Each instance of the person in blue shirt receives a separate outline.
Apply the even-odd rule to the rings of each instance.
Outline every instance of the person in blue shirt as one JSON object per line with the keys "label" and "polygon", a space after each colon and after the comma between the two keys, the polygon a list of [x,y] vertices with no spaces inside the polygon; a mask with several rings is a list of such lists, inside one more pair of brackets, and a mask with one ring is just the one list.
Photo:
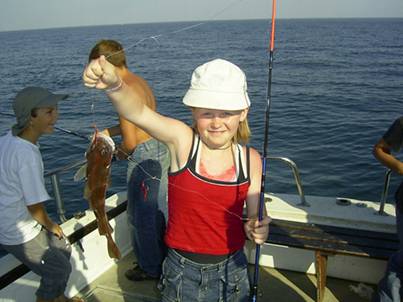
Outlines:
{"label": "person in blue shirt", "polygon": [[[373,302],[399,302],[403,301],[403,295],[401,286],[403,273],[403,204],[403,180],[395,193],[396,211],[396,227],[399,240],[399,250],[390,257],[385,275],[378,284],[378,290],[373,297]],[[374,156],[386,167],[400,175],[403,175],[403,162],[394,156],[392,152],[400,151],[403,145],[403,117],[400,117],[394,122],[379,141],[375,144],[373,152]]]}

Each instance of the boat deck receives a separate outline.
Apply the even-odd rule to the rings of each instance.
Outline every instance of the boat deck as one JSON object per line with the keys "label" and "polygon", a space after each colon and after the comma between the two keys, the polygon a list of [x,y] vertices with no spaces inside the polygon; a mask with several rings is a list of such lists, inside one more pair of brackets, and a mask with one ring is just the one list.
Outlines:
{"label": "boat deck", "polygon": [[[160,301],[160,297],[156,286],[157,282],[151,281],[134,282],[126,279],[124,273],[132,264],[135,260],[131,252],[130,253],[80,293],[88,302],[151,302]],[[262,267],[260,271],[259,286],[259,294],[258,301],[275,301],[279,302],[283,301],[290,302],[315,301],[316,289],[316,279],[314,275]],[[362,284],[355,282],[328,277],[324,302],[349,301],[359,302],[370,301],[369,295],[376,287],[372,285]],[[251,266],[251,271],[253,271],[253,266]]]}

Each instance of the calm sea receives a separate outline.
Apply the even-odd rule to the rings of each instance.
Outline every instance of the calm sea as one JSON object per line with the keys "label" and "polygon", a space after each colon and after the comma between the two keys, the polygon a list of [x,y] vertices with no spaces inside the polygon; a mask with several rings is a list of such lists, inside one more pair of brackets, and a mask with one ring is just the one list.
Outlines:
{"label": "calm sea", "polygon": [[[372,147],[394,120],[402,114],[403,88],[403,19],[330,19],[326,20],[279,20],[276,29],[269,139],[269,155],[290,157],[299,167],[305,192],[309,195],[338,196],[369,200],[380,200],[385,170],[371,155]],[[11,32],[0,32],[2,50],[0,54],[0,113],[10,113],[12,98],[18,90],[29,85],[45,86],[56,92],[64,92],[70,95],[69,100],[61,103],[58,126],[87,135],[92,132],[92,123],[101,128],[114,125],[117,121],[116,115],[104,94],[84,88],[81,82],[81,74],[90,49],[97,40],[104,38],[120,40],[126,48],[129,67],[149,81],[155,92],[159,112],[189,122],[189,112],[180,102],[187,88],[192,70],[197,66],[214,58],[225,58],[239,65],[247,75],[252,106],[249,119],[253,133],[252,146],[262,150],[264,122],[264,110],[267,98],[268,36],[269,20],[208,22],[188,30],[179,31],[197,23],[176,23],[105,26]],[[43,137],[39,142],[47,171],[84,158],[87,142],[77,137],[57,131],[52,135]],[[291,172],[283,163],[269,161],[266,191],[297,193]],[[89,207],[82,197],[83,183],[74,183],[71,172],[62,174],[62,193],[69,215]],[[112,185],[108,194],[125,189],[125,162],[116,162],[112,169]],[[13,118],[0,115],[0,132],[4,134],[13,122]],[[390,191],[394,191],[400,177],[394,174]],[[48,202],[49,210],[54,213],[53,202]],[[163,35],[156,39],[141,39],[158,35]]]}

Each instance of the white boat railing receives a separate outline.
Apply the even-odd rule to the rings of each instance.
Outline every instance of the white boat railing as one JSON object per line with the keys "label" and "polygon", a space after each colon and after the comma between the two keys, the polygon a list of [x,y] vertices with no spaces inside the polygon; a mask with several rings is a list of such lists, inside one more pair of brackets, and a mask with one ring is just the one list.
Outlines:
{"label": "white boat railing", "polygon": [[[56,205],[57,212],[59,219],[63,222],[68,221],[64,214],[66,213],[65,208],[64,202],[61,194],[60,187],[60,174],[61,174],[70,170],[78,167],[85,164],[86,160],[85,159],[78,161],[60,168],[55,169],[45,173],[45,177],[49,177],[51,181],[54,198]],[[284,157],[278,157],[268,156],[267,159],[270,160],[277,160],[285,163],[291,168],[300,198],[301,201],[299,205],[302,206],[310,206],[308,202],[306,201],[299,170],[295,162],[288,158]]]}
{"label": "white boat railing", "polygon": [[291,169],[293,173],[298,192],[300,197],[301,202],[297,205],[302,206],[309,207],[310,205],[306,200],[302,185],[302,183],[300,175],[299,170],[295,162],[288,158],[284,157],[276,157],[268,156],[267,159],[270,160],[278,160],[283,162],[287,164]]}
{"label": "white boat railing", "polygon": [[[62,167],[52,170],[45,173],[45,178],[49,177],[52,185],[52,189],[54,198],[56,205],[57,213],[61,222],[67,221],[65,214],[65,206],[60,189],[60,174],[64,173],[72,169],[74,169],[86,163],[86,159],[84,159]],[[306,201],[304,193],[301,179],[298,167],[291,159],[284,157],[278,157],[268,156],[267,159],[270,160],[277,160],[286,163],[291,169],[293,173],[299,196],[301,201],[298,205],[303,206],[310,206],[308,202]]]}
{"label": "white boat railing", "polygon": [[[85,164],[86,160],[84,159],[79,161],[78,161],[60,168],[49,171],[45,173],[45,177],[49,177],[51,181],[53,193],[56,205],[57,213],[61,222],[67,221],[64,202],[61,195],[60,188],[60,174]],[[291,168],[300,198],[299,206],[305,206],[309,207],[310,205],[306,200],[299,171],[299,170],[295,162],[288,158],[284,157],[280,157],[268,156],[267,159],[280,161],[287,164]],[[386,170],[383,189],[380,201],[380,205],[378,213],[380,215],[386,215],[384,209],[389,189],[390,181],[392,170]]]}
{"label": "white boat railing", "polygon": [[61,194],[60,187],[60,174],[76,168],[86,163],[86,159],[81,160],[60,168],[55,169],[47,172],[44,175],[45,178],[49,177],[51,181],[54,198],[56,205],[56,207],[57,213],[61,222],[64,222],[68,220],[65,215],[66,212],[64,202]]}

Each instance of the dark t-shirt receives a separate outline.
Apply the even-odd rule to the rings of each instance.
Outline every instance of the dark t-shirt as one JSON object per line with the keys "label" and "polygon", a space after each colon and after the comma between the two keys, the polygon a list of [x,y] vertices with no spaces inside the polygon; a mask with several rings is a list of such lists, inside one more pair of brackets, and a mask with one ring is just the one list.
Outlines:
{"label": "dark t-shirt", "polygon": [[[403,145],[403,117],[400,117],[394,122],[383,136],[383,138],[387,144],[389,144],[394,152],[400,151]],[[395,198],[396,204],[400,212],[402,212],[403,208],[403,181],[398,188],[395,194]]]}
{"label": "dark t-shirt", "polygon": [[387,132],[383,135],[383,139],[392,147],[393,151],[397,152],[398,151],[400,150],[403,144],[403,117],[400,117],[391,125]]}

